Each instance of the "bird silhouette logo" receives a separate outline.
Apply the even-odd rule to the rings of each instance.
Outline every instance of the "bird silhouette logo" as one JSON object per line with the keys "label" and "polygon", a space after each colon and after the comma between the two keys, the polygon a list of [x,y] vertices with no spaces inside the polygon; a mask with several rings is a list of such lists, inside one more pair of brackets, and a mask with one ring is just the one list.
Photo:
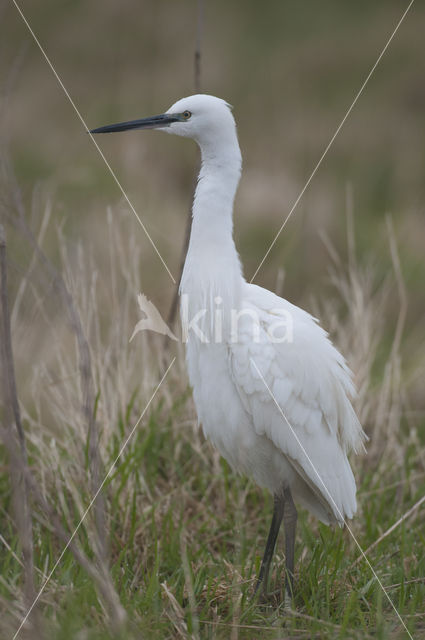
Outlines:
{"label": "bird silhouette logo", "polygon": [[138,297],[138,302],[140,310],[144,313],[146,317],[141,319],[137,324],[130,339],[130,343],[132,341],[135,335],[141,331],[148,330],[165,335],[178,342],[178,339],[170,329],[153,303],[143,294],[139,292]]}

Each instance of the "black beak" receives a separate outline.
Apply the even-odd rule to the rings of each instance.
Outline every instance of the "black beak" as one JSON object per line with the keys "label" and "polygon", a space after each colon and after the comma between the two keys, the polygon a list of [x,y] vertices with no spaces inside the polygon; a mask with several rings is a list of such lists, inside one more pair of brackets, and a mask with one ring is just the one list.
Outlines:
{"label": "black beak", "polygon": [[104,126],[90,130],[91,134],[118,132],[129,130],[163,128],[168,126],[172,123],[179,121],[179,118],[175,116],[167,114],[163,114],[145,118],[114,124]]}

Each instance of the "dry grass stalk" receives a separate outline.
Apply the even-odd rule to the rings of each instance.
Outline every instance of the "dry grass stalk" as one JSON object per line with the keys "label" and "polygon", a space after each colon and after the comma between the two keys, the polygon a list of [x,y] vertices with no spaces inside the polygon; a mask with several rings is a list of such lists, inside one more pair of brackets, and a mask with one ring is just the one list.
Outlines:
{"label": "dry grass stalk", "polygon": [[170,620],[174,627],[178,636],[186,640],[188,636],[187,626],[185,620],[185,615],[184,611],[169,588],[166,582],[161,583],[161,587],[171,606],[166,608],[166,615]]}
{"label": "dry grass stalk", "polygon": [[180,537],[180,548],[183,568],[185,579],[185,585],[188,596],[190,610],[193,630],[192,636],[193,640],[199,640],[200,636],[199,621],[196,605],[196,600],[194,592],[193,583],[187,552],[187,547],[185,530],[182,530]]}
{"label": "dry grass stalk", "polygon": [[[314,302],[314,311],[322,320],[323,325],[329,330],[337,345],[346,356],[353,372],[358,393],[355,402],[355,408],[370,438],[367,448],[368,455],[362,460],[353,457],[353,465],[365,464],[376,468],[385,454],[388,459],[402,466],[402,458],[404,447],[400,446],[400,429],[403,412],[403,405],[406,401],[405,379],[401,371],[401,343],[407,310],[407,296],[401,270],[394,230],[388,217],[387,222],[390,255],[394,272],[377,286],[374,269],[370,265],[363,267],[357,262],[352,207],[348,198],[347,209],[347,227],[348,269],[344,269],[338,253],[328,238],[322,235],[322,239],[327,249],[333,265],[330,274],[331,282],[337,293],[336,300],[326,300],[326,306],[322,307]],[[372,383],[372,371],[376,361],[384,329],[385,310],[393,306],[394,278],[400,303],[391,349],[384,367],[383,379],[378,390]],[[345,317],[341,320],[341,310],[337,300],[343,300]]]}
{"label": "dry grass stalk", "polygon": [[[1,429],[2,438],[9,455],[10,465],[10,475],[13,492],[13,498],[16,527],[22,550],[24,573],[24,600],[26,608],[30,606],[35,596],[33,533],[32,517],[28,484],[26,478],[26,472],[28,468],[28,462],[24,430],[22,424],[17,392],[11,336],[8,294],[6,239],[4,228],[0,224],[0,288],[1,310],[1,348],[2,362],[1,373],[3,392],[4,419],[6,427]],[[41,634],[38,616],[34,615],[31,620],[36,630]],[[16,428],[16,433],[13,427],[13,423]]]}
{"label": "dry grass stalk", "polygon": [[[407,511],[390,527],[373,542],[364,552],[365,556],[380,543],[384,539],[387,537],[399,526],[407,519],[418,510],[421,505],[425,502],[425,496],[423,496]],[[354,566],[363,559],[364,555],[360,555],[355,561],[350,568]]]}
{"label": "dry grass stalk", "polygon": [[[89,445],[89,462],[91,481],[91,491],[94,496],[101,482],[102,466],[98,442],[99,438],[94,414],[95,404],[90,349],[77,308],[61,274],[56,269],[41,248],[35,236],[27,224],[24,211],[19,207],[19,229],[30,243],[36,256],[43,266],[48,275],[54,290],[62,301],[67,314],[69,325],[75,337],[77,343],[79,359],[81,402],[81,411],[87,430]],[[94,505],[94,510],[97,532],[95,540],[95,548],[98,560],[102,565],[107,563],[107,554],[105,532],[106,528],[104,495],[100,494]]]}
{"label": "dry grass stalk", "polygon": [[[63,278],[42,250],[36,238],[27,224],[24,206],[20,192],[14,180],[9,180],[14,187],[11,194],[17,216],[7,216],[15,223],[21,236],[29,242],[38,261],[42,266],[50,285],[62,301],[67,314],[68,322],[75,336],[79,361],[81,404],[82,417],[86,427],[89,446],[89,462],[92,496],[96,493],[101,483],[101,462],[99,440],[94,414],[95,403],[92,374],[90,351],[77,308]],[[104,602],[111,621],[112,627],[118,630],[122,628],[126,615],[113,585],[109,570],[109,565],[106,541],[106,510],[104,496],[100,493],[94,504],[95,519],[96,525],[92,541],[97,563],[97,568],[78,547],[73,540],[81,523],[70,537],[63,527],[60,518],[47,502],[27,468],[22,470],[26,486],[31,489],[32,495],[51,523],[56,534],[66,544],[61,557],[67,548],[71,550],[77,560],[93,579]],[[52,570],[37,596],[33,587],[30,595],[25,598],[30,606],[21,626],[32,611],[53,573]],[[8,406],[12,406],[16,421],[18,405],[11,394]],[[21,448],[24,447],[23,432],[19,417],[17,423]],[[21,501],[19,512],[27,521],[25,501]],[[14,370],[10,368],[10,359],[6,358],[7,364],[7,372]],[[14,448],[10,445],[10,455],[15,455]],[[30,551],[28,544],[25,548],[28,555]],[[31,531],[30,527],[26,526],[24,530]],[[34,257],[29,267],[33,267]],[[15,469],[19,469],[19,465],[13,465]],[[2,307],[6,309],[3,302]]]}

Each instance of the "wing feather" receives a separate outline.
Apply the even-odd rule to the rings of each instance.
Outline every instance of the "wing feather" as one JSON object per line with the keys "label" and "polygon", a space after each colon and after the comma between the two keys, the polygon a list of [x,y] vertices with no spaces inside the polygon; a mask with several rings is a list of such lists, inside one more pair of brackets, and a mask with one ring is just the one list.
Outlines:
{"label": "wing feather", "polygon": [[[314,501],[307,494],[308,487],[321,506],[322,520],[341,522],[345,516],[352,517],[356,509],[355,482],[347,457],[350,450],[358,448],[365,436],[350,402],[350,397],[354,392],[350,371],[340,353],[333,347],[326,333],[308,313],[256,285],[246,284],[244,306],[254,308],[258,319],[257,334],[253,333],[253,314],[241,318],[237,342],[230,345],[230,367],[232,377],[245,408],[251,416],[256,433],[267,436],[289,461],[301,479],[300,497],[314,511]],[[280,309],[292,317],[292,342],[272,343],[268,329],[275,321]],[[254,341],[252,335],[258,335],[259,339]]]}

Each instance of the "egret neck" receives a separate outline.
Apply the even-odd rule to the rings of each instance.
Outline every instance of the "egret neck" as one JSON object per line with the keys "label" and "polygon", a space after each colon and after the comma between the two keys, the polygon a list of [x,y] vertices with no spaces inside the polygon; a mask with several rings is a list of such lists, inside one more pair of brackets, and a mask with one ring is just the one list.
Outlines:
{"label": "egret neck", "polygon": [[193,219],[189,245],[180,287],[180,293],[182,297],[182,321],[184,304],[190,319],[199,314],[199,324],[208,341],[219,341],[220,334],[224,339],[229,336],[232,309],[239,307],[241,285],[243,281],[241,266],[233,238],[233,204],[241,173],[241,155],[235,127],[216,137],[201,137],[197,141],[201,150],[201,166],[193,204]]}

